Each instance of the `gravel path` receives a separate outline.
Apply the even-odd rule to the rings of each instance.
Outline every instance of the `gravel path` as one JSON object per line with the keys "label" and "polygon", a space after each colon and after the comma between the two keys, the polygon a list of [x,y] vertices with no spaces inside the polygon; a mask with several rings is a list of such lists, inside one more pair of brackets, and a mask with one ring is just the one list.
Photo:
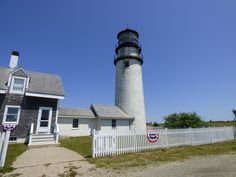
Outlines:
{"label": "gravel path", "polygon": [[89,172],[83,175],[83,177],[119,177],[123,176],[132,177],[148,177],[146,176],[153,177],[236,177],[236,154],[227,154],[229,155],[208,156],[200,157],[200,156],[188,159],[189,160],[168,163],[157,166],[152,166],[127,169],[126,170],[113,172],[109,170],[106,171],[101,169],[97,169]]}
{"label": "gravel path", "polygon": [[64,177],[71,176],[94,177],[121,177],[125,176],[130,177],[144,177],[148,176],[153,177],[236,177],[236,154],[232,154],[213,156],[201,156],[195,157],[182,161],[172,162],[160,165],[150,165],[146,167],[136,167],[118,171],[109,170],[100,168],[96,168],[95,166],[90,164],[81,156],[74,152],[64,148],[60,147],[46,147],[42,148],[33,148],[28,150],[18,157],[16,161],[14,162],[13,167],[17,168],[16,170],[3,176],[8,176],[16,174],[20,174],[20,176],[27,177]]}
{"label": "gravel path", "polygon": [[182,162],[175,162],[163,165],[156,167],[149,167],[144,170],[140,171],[136,174],[131,175],[139,177],[144,176],[148,174],[151,176],[162,177],[212,177],[236,177],[236,155],[221,155],[219,156],[197,157],[186,160]]}

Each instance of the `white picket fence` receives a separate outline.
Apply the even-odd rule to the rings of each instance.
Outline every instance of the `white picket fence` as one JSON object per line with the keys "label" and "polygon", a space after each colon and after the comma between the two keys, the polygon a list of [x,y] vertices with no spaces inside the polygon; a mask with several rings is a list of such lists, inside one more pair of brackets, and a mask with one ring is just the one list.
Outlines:
{"label": "white picket fence", "polygon": [[[170,147],[174,147],[188,145],[196,145],[209,144],[219,142],[227,141],[235,139],[235,131],[234,127],[219,127],[215,128],[200,128],[178,129],[170,129],[148,130],[144,131],[140,130],[121,130],[103,131],[99,131],[93,130],[93,148],[92,146],[93,153],[93,157],[105,156],[112,155],[117,155],[126,153],[142,151],[160,148]],[[147,135],[151,133],[152,134],[158,134],[159,137],[157,141],[152,143],[148,141]]]}
{"label": "white picket fence", "polygon": [[8,144],[10,134],[10,130],[9,132],[4,132],[0,133],[0,167],[4,167],[6,156],[7,152]]}

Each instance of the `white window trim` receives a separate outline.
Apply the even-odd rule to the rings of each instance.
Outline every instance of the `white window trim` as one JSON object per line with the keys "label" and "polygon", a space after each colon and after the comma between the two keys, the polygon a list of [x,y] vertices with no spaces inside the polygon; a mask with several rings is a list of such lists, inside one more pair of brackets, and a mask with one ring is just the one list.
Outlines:
{"label": "white window trim", "polygon": [[[25,92],[26,84],[27,80],[26,82],[27,78],[15,76],[12,76],[12,78],[10,88],[10,93],[14,94],[18,94],[23,95]],[[20,79],[24,80],[23,90],[24,91],[20,92],[13,91],[14,79]]]}
{"label": "white window trim", "polygon": [[[73,118],[72,121],[72,130],[79,130],[79,119],[77,118]],[[74,119],[78,119],[78,127],[73,127],[73,121]]]}
{"label": "white window trim", "polygon": [[64,99],[64,96],[51,95],[47,94],[42,94],[36,93],[26,92],[25,95],[27,96],[38,97],[45,98],[60,99]]}
{"label": "white window trim", "polygon": [[52,118],[53,114],[52,116],[53,112],[53,108],[51,107],[39,107],[38,116],[37,125],[36,134],[40,133],[39,132],[40,122],[42,111],[43,110],[49,110],[50,111],[49,114],[49,118],[48,125],[49,125],[48,128],[49,126],[48,132],[44,132],[46,133],[50,133],[51,127],[51,122]]}
{"label": "white window trim", "polygon": [[6,90],[0,90],[0,94],[6,94]]}
{"label": "white window trim", "polygon": [[[30,76],[22,69],[24,68],[20,68],[16,70],[11,73],[9,77],[7,86],[10,87],[12,79],[14,73],[20,70],[24,73],[25,73],[26,76],[27,76],[26,80],[27,78],[26,88],[28,88],[29,84]],[[21,77],[24,78],[25,78],[25,77]]]}
{"label": "white window trim", "polygon": [[[6,124],[4,123],[9,124],[18,124],[19,122],[21,111],[21,106],[10,105],[6,105],[5,107],[3,119],[3,124]],[[18,114],[17,117],[17,121],[15,122],[6,122],[6,118],[9,106],[11,108],[19,108]]]}

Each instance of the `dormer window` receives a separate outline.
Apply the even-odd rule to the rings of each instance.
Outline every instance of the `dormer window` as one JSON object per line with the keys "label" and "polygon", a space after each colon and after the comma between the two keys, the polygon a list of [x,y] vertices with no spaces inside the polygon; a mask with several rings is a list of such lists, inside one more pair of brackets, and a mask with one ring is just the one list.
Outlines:
{"label": "dormer window", "polygon": [[13,76],[12,79],[11,87],[10,89],[10,93],[20,94],[24,94],[26,82],[26,78],[19,77]]}

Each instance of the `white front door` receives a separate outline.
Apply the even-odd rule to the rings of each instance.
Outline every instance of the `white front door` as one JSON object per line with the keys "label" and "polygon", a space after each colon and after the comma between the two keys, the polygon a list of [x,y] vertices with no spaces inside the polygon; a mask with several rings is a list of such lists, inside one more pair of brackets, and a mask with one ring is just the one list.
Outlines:
{"label": "white front door", "polygon": [[39,110],[38,117],[37,132],[38,133],[50,133],[51,124],[52,112],[52,108],[46,107],[40,107]]}

